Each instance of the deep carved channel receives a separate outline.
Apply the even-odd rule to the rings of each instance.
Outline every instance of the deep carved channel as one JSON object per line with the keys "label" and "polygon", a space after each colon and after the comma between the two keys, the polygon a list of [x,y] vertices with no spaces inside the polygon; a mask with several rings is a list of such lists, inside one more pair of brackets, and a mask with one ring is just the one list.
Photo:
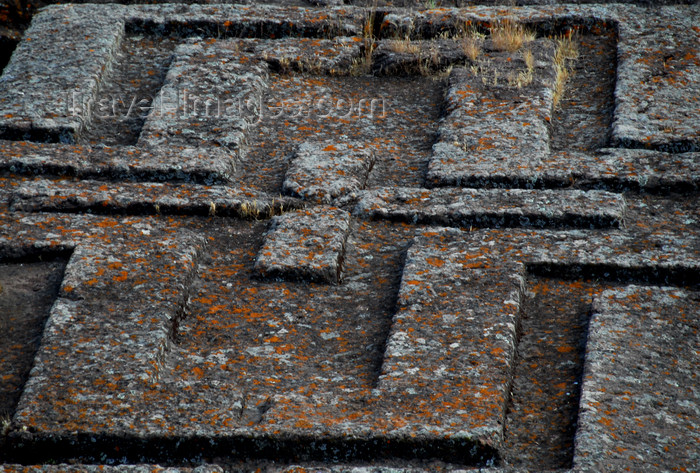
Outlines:
{"label": "deep carved channel", "polygon": [[0,371],[3,375],[0,379],[0,419],[7,422],[13,413],[33,363],[34,356],[41,340],[44,325],[57,295],[67,261],[67,255],[44,255],[40,261],[38,257],[17,261],[0,261]]}
{"label": "deep carved channel", "polygon": [[133,145],[137,142],[141,129],[155,97],[162,85],[177,41],[169,38],[150,36],[129,36],[124,39],[110,71],[106,76],[93,106],[91,123],[79,139],[79,144],[100,144],[109,146],[120,145]]}
{"label": "deep carved channel", "polygon": [[680,268],[661,272],[652,268],[625,269],[601,266],[566,267],[539,265],[529,265],[528,282],[521,319],[521,326],[515,365],[511,399],[507,415],[504,460],[507,465],[542,470],[572,467],[581,386],[592,301],[605,290],[629,284],[657,284],[693,288],[699,285],[698,277],[691,271]]}

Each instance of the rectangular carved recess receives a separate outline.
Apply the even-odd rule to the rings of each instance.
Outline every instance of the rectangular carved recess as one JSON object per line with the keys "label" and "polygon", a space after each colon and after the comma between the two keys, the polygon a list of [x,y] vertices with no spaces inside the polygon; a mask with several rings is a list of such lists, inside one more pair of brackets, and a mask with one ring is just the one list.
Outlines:
{"label": "rectangular carved recess", "polygon": [[698,275],[681,268],[661,271],[653,267],[632,269],[598,266],[554,266],[533,264],[528,266],[526,294],[521,315],[516,361],[513,373],[511,396],[506,422],[504,460],[507,465],[546,470],[571,467],[574,457],[574,442],[578,421],[579,402],[592,302],[607,289],[633,284],[670,285],[697,289],[700,282]]}
{"label": "rectangular carved recess", "polygon": [[113,146],[118,145],[127,146],[136,144],[144,122],[154,99],[162,87],[177,39],[158,36],[133,35],[122,38],[97,87],[95,95],[91,96],[91,90],[81,90],[72,92],[71,96],[65,96],[57,113],[68,117],[73,116],[81,125],[64,126],[52,124],[35,124],[29,127],[21,121],[13,126],[11,118],[6,126],[0,126],[0,139],[44,143],[57,143]]}
{"label": "rectangular carved recess", "polygon": [[122,41],[121,48],[116,55],[111,70],[104,79],[91,110],[91,122],[78,139],[78,143],[89,145],[100,144],[108,146],[121,145],[136,145],[146,117],[155,97],[162,87],[166,73],[172,59],[172,52],[177,44],[177,39],[155,36],[127,36]]}
{"label": "rectangular carved recess", "polygon": [[68,255],[63,252],[45,255],[38,255],[17,260],[0,259],[0,371],[3,375],[0,379],[0,421],[5,422],[9,420],[13,413],[31,368],[36,351],[40,343],[45,322],[58,293],[68,259]]}

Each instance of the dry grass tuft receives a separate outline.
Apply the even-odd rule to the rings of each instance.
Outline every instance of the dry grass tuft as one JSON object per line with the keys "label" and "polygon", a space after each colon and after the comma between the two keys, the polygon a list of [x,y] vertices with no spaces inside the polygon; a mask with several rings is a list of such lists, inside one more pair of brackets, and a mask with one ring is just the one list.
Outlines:
{"label": "dry grass tuft", "polygon": [[554,60],[556,76],[554,85],[553,102],[554,107],[558,106],[563,96],[567,82],[571,75],[571,71],[566,61],[571,61],[577,59],[579,55],[578,47],[578,43],[573,32],[556,38],[556,47]]}
{"label": "dry grass tuft", "polygon": [[476,62],[481,53],[481,48],[477,38],[466,38],[461,41],[461,45],[462,49],[465,54],[472,62]]}
{"label": "dry grass tuft", "polygon": [[0,417],[0,436],[4,436],[8,434],[11,429],[11,425],[12,425],[10,416],[6,414],[2,414]]}
{"label": "dry grass tuft", "polygon": [[390,50],[397,53],[410,54],[417,54],[421,51],[419,45],[413,42],[412,41],[409,36],[405,36],[403,39],[399,39],[389,42],[389,46]]}
{"label": "dry grass tuft", "polygon": [[531,73],[534,71],[534,56],[531,50],[529,49],[528,49],[523,52],[523,58],[525,62],[528,71]]}
{"label": "dry grass tuft", "polygon": [[514,52],[521,48],[523,44],[533,41],[536,38],[536,34],[519,23],[509,19],[499,20],[490,30],[491,38],[496,49],[504,51]]}
{"label": "dry grass tuft", "polygon": [[372,55],[376,47],[376,43],[374,35],[376,16],[377,10],[375,1],[374,5],[365,15],[365,19],[363,29],[363,34],[362,38],[363,42],[363,52],[362,56],[353,60],[350,69],[350,75],[357,76],[367,74],[371,70]]}
{"label": "dry grass tuft", "polygon": [[240,206],[240,216],[245,219],[256,219],[260,216],[260,211],[255,203],[244,202]]}
{"label": "dry grass tuft", "polygon": [[556,45],[556,51],[554,60],[555,64],[563,64],[567,60],[573,60],[577,59],[579,55],[578,42],[574,33],[567,33],[555,39]]}

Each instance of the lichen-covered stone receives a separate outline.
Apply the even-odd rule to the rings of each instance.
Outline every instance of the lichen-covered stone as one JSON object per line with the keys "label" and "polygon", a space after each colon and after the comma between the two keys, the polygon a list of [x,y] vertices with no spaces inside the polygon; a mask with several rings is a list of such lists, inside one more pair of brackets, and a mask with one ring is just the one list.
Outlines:
{"label": "lichen-covered stone", "polygon": [[272,218],[268,232],[255,264],[256,269],[262,276],[305,279],[336,284],[340,282],[346,240],[350,227],[350,214],[343,210],[335,208],[304,210]]}
{"label": "lichen-covered stone", "polygon": [[338,198],[355,197],[359,191],[364,188],[368,175],[374,163],[374,157],[372,151],[357,143],[346,142],[306,142],[299,146],[286,174],[283,186],[285,193],[296,196],[319,203],[330,204],[333,200]]}
{"label": "lichen-covered stone", "polygon": [[698,47],[700,36],[696,20],[700,12],[700,7],[696,5],[688,9],[676,7],[662,7],[649,16],[627,18],[620,23],[618,50],[618,79],[615,92],[616,102],[613,130],[613,141],[620,147],[646,147],[674,153],[700,150],[700,100],[700,54]]}
{"label": "lichen-covered stone", "polygon": [[125,146],[113,147],[68,146],[60,144],[47,144],[39,146],[29,142],[0,141],[0,169],[7,172],[26,175],[45,175],[68,176],[87,179],[135,180],[140,181],[180,181],[211,185],[231,182],[235,174],[235,164],[230,158],[230,153],[222,147],[209,148],[159,146],[154,148]]}
{"label": "lichen-covered stone", "polygon": [[425,421],[429,424],[460,426],[465,434],[496,447],[501,445],[514,356],[524,268],[518,264],[489,268],[474,259],[470,250],[451,238],[450,231],[428,230],[416,238],[407,255],[398,297],[397,309],[388,340],[378,388],[389,396],[415,399],[415,408],[424,412]]}
{"label": "lichen-covered stone", "polygon": [[287,38],[283,41],[270,41],[250,40],[244,41],[244,45],[254,44],[253,50],[256,58],[261,58],[270,65],[273,70],[284,72],[296,71],[317,74],[344,75],[349,74],[353,65],[353,61],[358,61],[361,53],[362,40],[360,37],[340,37],[333,39],[300,38],[296,39]]}
{"label": "lichen-covered stone", "polygon": [[5,138],[74,143],[77,137],[90,122],[94,100],[105,72],[109,68],[124,33],[124,22],[121,18],[122,7],[112,8],[98,5],[87,14],[85,7],[70,5],[60,5],[46,10],[38,14],[25,34],[0,78],[0,137]]}
{"label": "lichen-covered stone", "polygon": [[[693,366],[700,262],[696,195],[698,187],[695,51],[697,7],[688,5],[650,9],[629,5],[540,5],[531,6],[372,10],[348,5],[318,8],[265,5],[53,5],[40,12],[4,74],[30,71],[34,77],[0,79],[0,99],[6,141],[0,142],[0,264],[56,257],[70,260],[18,410],[2,440],[7,471],[105,470],[138,472],[164,465],[239,470],[409,473],[485,471],[599,470],[693,467],[696,417]],[[195,98],[263,97],[230,115],[207,121],[213,110],[159,116],[152,110],[137,146],[101,146],[100,126],[85,147],[43,141],[70,141],[89,121],[89,113],[44,117],[56,99],[41,94],[79,85],[82,99],[118,92],[152,95],[167,75],[157,108],[179,87]],[[575,30],[581,54],[560,107],[552,110],[554,37]],[[536,59],[529,84],[523,51],[497,51],[488,28],[506,17],[536,28],[538,38],[526,44]],[[559,399],[578,397],[575,381],[560,378],[559,362],[578,380],[585,341],[568,329],[587,326],[591,296],[595,298],[577,449],[573,449],[575,414],[561,414]],[[293,152],[321,144],[372,150],[375,156],[322,156]],[[565,355],[536,368],[521,361],[534,345]],[[531,380],[519,371],[548,374],[532,385],[533,396],[524,403],[508,384]],[[158,59],[146,92],[126,79],[147,68],[150,50]],[[138,67],[108,70],[114,48],[125,58],[138,46]],[[461,46],[472,27],[488,37],[474,39],[482,55],[472,60]],[[531,329],[539,307],[551,317],[552,327]],[[559,441],[563,448],[541,459],[550,469],[527,463]],[[31,107],[50,122],[26,122]],[[170,47],[179,44],[168,72]],[[134,39],[164,34],[168,40]],[[128,125],[135,141],[141,127]],[[605,395],[622,387],[631,394]],[[529,418],[503,416],[518,410]],[[305,200],[277,195],[294,192]]]}
{"label": "lichen-covered stone", "polygon": [[465,189],[442,188],[430,189],[408,188],[385,188],[365,192],[354,212],[369,218],[380,218],[394,221],[468,227],[472,226],[574,227],[578,226],[594,228],[615,227],[620,226],[624,220],[625,204],[622,195],[601,191],[566,191],[548,190],[538,191],[518,189]]}
{"label": "lichen-covered stone", "polygon": [[202,465],[195,467],[165,467],[158,465],[148,464],[126,465],[101,465],[79,464],[34,465],[7,464],[0,466],[2,473],[113,473],[217,473],[223,473],[224,470],[218,465]]}
{"label": "lichen-covered stone", "polygon": [[576,444],[575,466],[584,469],[644,469],[652,466],[657,470],[692,469],[700,462],[700,454],[695,446],[700,442],[700,394],[697,388],[697,367],[700,363],[700,351],[698,309],[700,301],[700,293],[672,287],[631,285],[603,292],[594,302],[588,338]]}
{"label": "lichen-covered stone", "polygon": [[244,188],[231,188],[224,186],[200,186],[189,184],[134,183],[106,184],[100,181],[83,180],[77,183],[57,182],[40,179],[36,179],[25,183],[12,193],[11,202],[12,208],[18,211],[48,211],[141,214],[202,215],[237,216],[243,218],[269,217],[286,209],[300,208],[302,205],[298,200],[290,198],[277,198]]}
{"label": "lichen-covered stone", "polygon": [[[454,68],[449,79],[449,88],[446,98],[447,114],[439,132],[439,139],[433,148],[433,154],[428,167],[427,182],[434,186],[458,186],[468,182],[475,175],[490,175],[506,172],[519,178],[532,173],[549,154],[549,134],[546,123],[551,119],[554,91],[554,46],[548,42],[534,49],[533,62],[539,66],[528,72],[521,57],[514,53],[501,63],[510,66],[495,71]],[[524,85],[517,86],[519,76]],[[508,80],[516,82],[509,85]]]}
{"label": "lichen-covered stone", "polygon": [[260,120],[262,96],[267,87],[267,69],[265,64],[244,62],[237,54],[238,43],[234,41],[206,41],[202,39],[192,39],[178,47],[160,92],[153,102],[150,112],[143,126],[138,145],[151,147],[164,146],[200,146],[221,147],[228,149],[234,162],[240,159],[246,144],[248,129]]}
{"label": "lichen-covered stone", "polygon": [[[23,426],[38,415],[48,421],[58,421],[79,402],[84,402],[81,414],[89,417],[101,409],[107,399],[118,399],[117,387],[124,392],[136,392],[145,385],[158,380],[163,369],[164,355],[172,341],[171,335],[186,305],[189,288],[204,241],[200,236],[185,233],[169,236],[159,234],[153,227],[142,226],[139,233],[150,240],[135,248],[130,241],[110,244],[87,242],[75,246],[57,299],[51,311],[31,374],[18,404],[15,422]],[[126,415],[119,423],[126,426],[130,421]],[[125,284],[132,288],[129,292],[121,291]],[[144,264],[146,254],[150,260],[149,265]],[[45,402],[47,396],[53,401]]]}

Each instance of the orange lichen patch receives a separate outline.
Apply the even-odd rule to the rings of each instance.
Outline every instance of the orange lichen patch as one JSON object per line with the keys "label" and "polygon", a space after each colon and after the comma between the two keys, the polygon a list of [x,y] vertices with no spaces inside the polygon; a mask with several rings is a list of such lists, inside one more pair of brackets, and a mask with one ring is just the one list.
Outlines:
{"label": "orange lichen patch", "polygon": [[606,426],[606,427],[610,427],[613,425],[613,421],[612,420],[608,418],[603,417],[599,419],[598,418],[598,422]]}
{"label": "orange lichen patch", "polygon": [[430,257],[426,259],[427,263],[433,266],[440,267],[442,267],[445,263],[445,261],[439,258]]}
{"label": "orange lichen patch", "polygon": [[126,271],[122,271],[117,275],[112,277],[112,280],[115,282],[122,282],[126,281],[128,277],[128,273]]}

